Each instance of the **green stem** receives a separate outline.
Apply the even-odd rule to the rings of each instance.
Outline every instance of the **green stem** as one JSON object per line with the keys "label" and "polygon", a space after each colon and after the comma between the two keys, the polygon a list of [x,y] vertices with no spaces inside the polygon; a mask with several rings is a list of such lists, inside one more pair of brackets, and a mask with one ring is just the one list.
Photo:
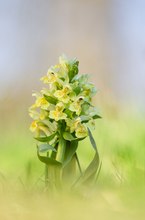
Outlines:
{"label": "green stem", "polygon": [[59,142],[56,156],[56,160],[62,163],[63,163],[65,154],[66,146],[66,141],[62,138],[64,137],[60,137],[60,138]]}
{"label": "green stem", "polygon": [[[47,189],[48,187],[49,192],[53,192],[52,193],[62,188],[62,167],[55,164],[48,164],[50,165],[46,165],[45,170],[45,183]],[[66,147],[66,142],[63,138],[61,135],[57,149],[56,158],[54,153],[53,155],[52,153],[51,157],[54,158],[59,162],[63,164],[64,160],[65,153]]]}

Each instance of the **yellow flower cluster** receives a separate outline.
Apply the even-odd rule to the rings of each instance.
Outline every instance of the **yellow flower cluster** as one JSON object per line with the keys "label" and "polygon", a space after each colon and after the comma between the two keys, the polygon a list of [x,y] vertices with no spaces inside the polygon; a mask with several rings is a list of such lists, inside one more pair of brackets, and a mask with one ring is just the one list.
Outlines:
{"label": "yellow flower cluster", "polygon": [[30,107],[29,112],[30,116],[34,119],[30,127],[31,131],[34,132],[37,137],[49,136],[63,128],[63,131],[66,132],[71,133],[72,136],[77,139],[82,139],[88,135],[88,131],[87,126],[92,125],[94,126],[94,119],[99,117],[95,108],[92,104],[92,97],[96,92],[93,84],[88,81],[88,75],[78,75],[78,66],[79,62],[75,59],[71,60],[67,59],[64,55],[59,58],[59,64],[54,66],[50,67],[47,73],[41,80],[45,85],[46,83],[46,88],[42,89],[39,93],[35,93],[32,95],[36,97],[35,103]]}

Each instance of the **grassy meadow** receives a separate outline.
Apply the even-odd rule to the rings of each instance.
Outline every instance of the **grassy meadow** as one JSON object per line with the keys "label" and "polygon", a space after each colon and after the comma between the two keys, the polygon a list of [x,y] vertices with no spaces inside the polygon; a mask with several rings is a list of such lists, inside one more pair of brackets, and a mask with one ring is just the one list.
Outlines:
{"label": "grassy meadow", "polygon": [[[0,147],[0,219],[4,220],[15,219],[66,219],[93,219],[106,219],[110,218],[115,219],[145,219],[145,213],[144,209],[145,201],[145,148],[145,118],[141,117],[137,114],[122,110],[117,109],[108,111],[103,114],[103,119],[96,120],[96,129],[93,133],[99,150],[102,166],[100,174],[95,186],[88,189],[82,189],[81,192],[66,192],[56,195],[52,198],[45,192],[44,181],[44,165],[37,159],[35,142],[29,130],[29,126],[30,120],[27,115],[27,109],[25,108],[21,111],[12,112],[12,107],[8,110],[6,115],[3,108],[3,117],[1,117],[0,134],[0,138],[1,142]],[[93,156],[93,152],[89,140],[81,141],[78,151],[82,167],[85,168]]]}

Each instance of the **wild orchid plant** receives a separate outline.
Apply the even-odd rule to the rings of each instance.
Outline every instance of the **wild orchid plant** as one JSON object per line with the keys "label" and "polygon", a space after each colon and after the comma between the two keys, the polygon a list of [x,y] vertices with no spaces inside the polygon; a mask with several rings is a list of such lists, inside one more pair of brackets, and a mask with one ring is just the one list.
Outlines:
{"label": "wild orchid plant", "polygon": [[[41,78],[41,81],[46,84],[46,88],[44,88],[38,93],[32,93],[36,98],[35,103],[30,107],[29,112],[30,116],[34,119],[29,129],[35,134],[35,139],[38,141],[37,146],[37,153],[40,161],[46,164],[45,177],[46,186],[50,188],[60,188],[63,184],[69,180],[73,187],[77,186],[81,184],[86,184],[95,178],[96,173],[98,172],[100,163],[97,148],[91,132],[91,129],[95,127],[95,119],[100,118],[96,109],[92,104],[92,98],[96,92],[94,85],[88,81],[88,75],[78,75],[78,68],[79,62],[75,59],[69,60],[64,55],[59,58],[59,64],[53,66],[48,69],[47,75]],[[82,171],[77,153],[78,143],[87,137],[88,135],[95,152],[95,156],[85,171]],[[76,164],[78,166],[79,176],[76,168]]]}

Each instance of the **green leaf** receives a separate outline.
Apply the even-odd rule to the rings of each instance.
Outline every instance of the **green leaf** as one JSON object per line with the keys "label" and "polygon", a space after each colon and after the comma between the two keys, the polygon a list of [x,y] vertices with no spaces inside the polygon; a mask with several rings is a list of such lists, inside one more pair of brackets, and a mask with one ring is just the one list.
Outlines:
{"label": "green leaf", "polygon": [[75,58],[75,60],[71,60],[73,61],[69,63],[68,66],[68,71],[69,69],[68,74],[69,78],[70,82],[71,82],[75,75],[76,76],[78,74],[78,70],[79,60],[78,62]]}
{"label": "green leaf", "polygon": [[72,141],[80,141],[86,138],[87,137],[80,138],[74,137],[71,133],[67,132],[64,132],[63,134],[63,138],[66,140],[71,142]]}
{"label": "green leaf", "polygon": [[94,119],[102,118],[100,115],[99,111],[95,108],[93,108],[91,114],[90,112],[90,116]]}
{"label": "green leaf", "polygon": [[97,114],[92,117],[94,119],[98,119],[101,118],[99,119],[103,118],[99,115]]}
{"label": "green leaf", "polygon": [[49,96],[48,96],[44,94],[45,95],[43,95],[48,102],[55,105],[57,104],[57,99],[53,97]]}
{"label": "green leaf", "polygon": [[96,173],[97,173],[99,166],[99,160],[98,153],[96,152],[94,157],[90,164],[89,165],[80,177],[75,183],[74,186],[78,186],[82,184],[85,185],[83,184],[88,184],[90,182],[94,179]]}
{"label": "green leaf", "polygon": [[48,165],[53,165],[62,166],[62,164],[56,160],[55,159],[43,156],[40,156],[38,149],[37,151],[37,155],[40,161]]}
{"label": "green leaf", "polygon": [[88,127],[88,132],[90,141],[95,151],[97,151],[97,148],[96,143],[89,128]]}
{"label": "green leaf", "polygon": [[63,135],[63,137],[65,140],[72,141],[76,140],[78,138],[73,137],[73,135],[72,134],[68,132],[64,132]]}
{"label": "green leaf", "polygon": [[63,178],[65,182],[67,185],[68,186],[70,187],[73,181],[76,177],[77,173],[77,166],[76,166],[77,164],[76,159],[74,154],[73,156],[69,162],[70,163],[65,164],[67,165],[63,167]]}
{"label": "green leaf", "polygon": [[35,137],[35,139],[41,142],[48,142],[52,140],[56,135],[56,133],[53,134],[49,136],[43,137]]}
{"label": "green leaf", "polygon": [[78,86],[72,90],[76,93],[77,96],[81,91],[81,88],[82,87]]}
{"label": "green leaf", "polygon": [[78,146],[78,141],[73,141],[68,143],[70,144],[66,146],[66,149],[64,161],[64,165],[62,166],[65,166],[70,162],[72,158],[75,154]]}
{"label": "green leaf", "polygon": [[85,102],[85,103],[82,104],[82,110],[81,115],[87,114],[86,113],[89,109],[90,108],[90,104],[89,104]]}
{"label": "green leaf", "polygon": [[65,109],[64,113],[66,113],[69,118],[72,118],[73,112],[68,109]]}
{"label": "green leaf", "polygon": [[48,144],[43,144],[38,146],[38,150],[41,154],[41,152],[46,152],[50,150],[55,151],[56,153],[56,149],[50,145]]}
{"label": "green leaf", "polygon": [[84,98],[84,103],[88,104],[90,107],[95,107],[90,103],[92,102],[88,99],[90,98]]}
{"label": "green leaf", "polygon": [[73,188],[75,185],[75,187],[84,184],[82,185],[90,183],[94,180],[95,176],[99,169],[100,159],[99,161],[99,156],[96,144],[91,132],[89,128],[88,129],[88,130],[90,141],[95,151],[95,154],[93,159],[89,165],[86,169],[73,185]]}

